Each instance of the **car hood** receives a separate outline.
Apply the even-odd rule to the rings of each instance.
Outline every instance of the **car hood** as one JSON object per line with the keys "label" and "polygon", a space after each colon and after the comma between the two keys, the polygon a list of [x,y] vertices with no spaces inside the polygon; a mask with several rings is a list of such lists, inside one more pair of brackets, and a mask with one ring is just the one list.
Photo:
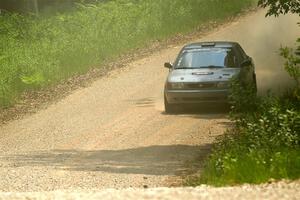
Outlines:
{"label": "car hood", "polygon": [[169,74],[168,78],[168,82],[202,82],[221,81],[227,81],[240,72],[240,68],[218,68],[210,69],[204,68],[202,69],[178,69],[172,70]]}

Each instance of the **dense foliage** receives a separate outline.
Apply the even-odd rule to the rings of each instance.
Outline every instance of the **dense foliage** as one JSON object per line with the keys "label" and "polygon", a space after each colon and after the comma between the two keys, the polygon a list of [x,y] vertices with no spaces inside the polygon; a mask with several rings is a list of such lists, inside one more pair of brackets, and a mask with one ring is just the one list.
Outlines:
{"label": "dense foliage", "polygon": [[44,14],[46,13],[61,12],[72,10],[77,3],[93,3],[109,1],[111,0],[0,0],[0,10],[4,12],[8,11],[9,12],[14,12],[32,14],[37,14],[41,12]]}
{"label": "dense foliage", "polygon": [[220,20],[233,15],[250,6],[253,0],[155,0],[111,0],[104,3],[88,4],[78,4],[76,9],[70,12],[60,13],[51,16],[40,13],[39,17],[32,15],[21,15],[14,13],[1,13],[0,19],[0,107],[8,106],[15,103],[22,91],[43,87],[60,81],[76,74],[84,73],[92,67],[101,66],[104,60],[110,60],[129,50],[144,46],[152,40],[162,39],[180,33],[186,33],[201,24],[213,20]]}
{"label": "dense foliage", "polygon": [[[295,179],[300,178],[300,103],[293,93],[287,93],[285,96],[277,97],[270,95],[266,97],[257,97],[251,94],[252,88],[238,87],[236,84],[233,88],[234,91],[231,97],[234,108],[231,114],[231,118],[235,123],[234,128],[229,129],[224,136],[220,138],[213,148],[213,152],[208,159],[203,173],[201,174],[201,178],[191,183],[196,184],[205,183],[220,186],[220,185],[248,183],[258,183],[265,182],[271,179],[280,179],[284,178]],[[249,106],[248,102],[251,102],[251,106]]]}
{"label": "dense foliage", "polygon": [[[284,66],[285,69],[295,82],[295,87],[293,91],[293,95],[300,101],[300,44],[296,50],[292,48],[285,47],[284,49],[283,46],[280,50],[280,55],[286,59]],[[300,38],[297,39],[298,43],[300,43]]]}

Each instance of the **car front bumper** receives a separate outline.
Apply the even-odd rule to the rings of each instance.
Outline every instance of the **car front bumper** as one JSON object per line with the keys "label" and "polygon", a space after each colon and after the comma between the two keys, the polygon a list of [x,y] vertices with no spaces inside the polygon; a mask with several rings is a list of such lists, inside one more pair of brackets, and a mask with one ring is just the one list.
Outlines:
{"label": "car front bumper", "polygon": [[173,104],[182,104],[211,103],[216,102],[223,103],[227,103],[228,101],[228,89],[216,89],[212,90],[165,90],[165,96],[168,103]]}

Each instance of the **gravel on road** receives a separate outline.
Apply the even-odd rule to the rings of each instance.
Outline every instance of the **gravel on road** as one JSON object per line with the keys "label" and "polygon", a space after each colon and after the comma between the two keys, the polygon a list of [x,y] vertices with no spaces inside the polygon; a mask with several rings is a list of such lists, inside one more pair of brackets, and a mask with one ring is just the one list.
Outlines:
{"label": "gravel on road", "polygon": [[295,182],[281,182],[269,184],[257,185],[245,185],[234,187],[215,188],[206,186],[201,186],[194,188],[166,188],[140,189],[132,188],[119,190],[113,189],[106,189],[95,191],[78,191],[74,192],[70,191],[59,191],[39,193],[40,192],[32,193],[0,193],[0,199],[7,199],[24,200],[39,199],[43,200],[52,199],[70,199],[74,200],[85,199],[94,200],[98,199],[105,200],[130,200],[134,199],[145,200],[153,199],[164,200],[216,200],[220,199],[225,200],[298,200],[300,196],[300,181]]}

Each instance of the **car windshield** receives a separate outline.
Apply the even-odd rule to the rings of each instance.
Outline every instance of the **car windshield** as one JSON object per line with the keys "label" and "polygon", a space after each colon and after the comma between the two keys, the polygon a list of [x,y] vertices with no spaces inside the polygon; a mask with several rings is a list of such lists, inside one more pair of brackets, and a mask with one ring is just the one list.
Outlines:
{"label": "car windshield", "polygon": [[234,67],[235,65],[235,61],[236,59],[232,51],[232,49],[228,48],[211,48],[209,49],[198,49],[186,50],[182,53],[180,58],[178,60],[175,68],[177,69],[194,68],[215,68]]}

